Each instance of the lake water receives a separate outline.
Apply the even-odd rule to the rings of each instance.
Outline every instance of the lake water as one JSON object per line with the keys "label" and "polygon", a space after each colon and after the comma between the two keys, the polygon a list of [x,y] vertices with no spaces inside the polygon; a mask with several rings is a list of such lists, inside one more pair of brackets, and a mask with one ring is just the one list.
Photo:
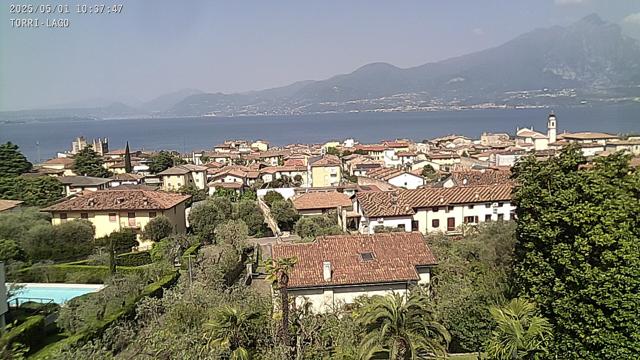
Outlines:
{"label": "lake water", "polygon": [[[19,145],[32,162],[48,159],[58,152],[68,150],[73,139],[81,135],[87,138],[109,137],[111,149],[123,148],[127,140],[133,149],[171,149],[183,152],[194,150],[209,149],[227,139],[265,139],[276,145],[295,143],[318,143],[351,137],[362,142],[377,142],[384,139],[405,138],[421,140],[455,133],[477,138],[483,131],[515,133],[517,127],[532,126],[545,132],[548,109],[509,109],[505,110],[477,110],[407,113],[361,113],[288,116],[215,117],[144,119],[93,120],[79,121],[34,122],[18,124],[0,124],[0,143],[11,141]],[[556,109],[559,133],[563,131],[598,131],[614,133],[640,132],[640,105],[618,105]]]}

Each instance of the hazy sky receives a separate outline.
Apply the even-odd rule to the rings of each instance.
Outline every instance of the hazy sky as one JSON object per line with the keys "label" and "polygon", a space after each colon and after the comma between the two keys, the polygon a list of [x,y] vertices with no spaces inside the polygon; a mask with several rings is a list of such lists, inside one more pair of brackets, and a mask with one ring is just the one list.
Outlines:
{"label": "hazy sky", "polygon": [[[0,11],[0,111],[40,107],[99,99],[117,100],[132,103],[184,88],[195,88],[210,92],[235,92],[274,87],[305,79],[323,79],[337,74],[350,72],[367,63],[382,61],[402,67],[409,67],[498,45],[534,28],[568,24],[594,11],[606,20],[621,24],[627,33],[640,39],[640,0],[386,0],[340,0],[292,1],[264,0],[120,1],[124,6],[121,14],[76,14],[75,2],[49,0],[56,5],[68,3],[72,14],[47,16],[39,14],[26,15],[9,13],[9,2],[3,2]],[[49,18],[67,17],[72,22],[69,29],[27,28],[11,28],[10,18],[37,18],[42,22]]]}

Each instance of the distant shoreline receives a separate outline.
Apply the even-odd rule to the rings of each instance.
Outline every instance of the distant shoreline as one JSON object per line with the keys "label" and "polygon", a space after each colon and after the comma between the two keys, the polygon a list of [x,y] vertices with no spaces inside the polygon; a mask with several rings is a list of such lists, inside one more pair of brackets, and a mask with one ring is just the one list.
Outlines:
{"label": "distant shoreline", "polygon": [[106,116],[102,117],[94,116],[81,116],[75,115],[63,116],[22,118],[18,119],[7,119],[3,118],[3,114],[15,112],[0,112],[0,125],[9,125],[33,123],[70,122],[102,121],[113,120],[142,120],[185,119],[205,118],[213,120],[222,119],[261,117],[299,117],[329,115],[372,114],[378,114],[382,113],[391,114],[409,114],[443,112],[460,112],[490,110],[518,110],[547,109],[554,110],[587,108],[592,107],[623,106],[638,106],[640,109],[640,102],[627,102],[623,103],[594,103],[570,105],[504,105],[486,106],[470,105],[434,107],[427,109],[411,111],[382,109],[344,112],[321,112],[294,114],[255,114],[209,115],[154,115],[144,114],[121,116]]}

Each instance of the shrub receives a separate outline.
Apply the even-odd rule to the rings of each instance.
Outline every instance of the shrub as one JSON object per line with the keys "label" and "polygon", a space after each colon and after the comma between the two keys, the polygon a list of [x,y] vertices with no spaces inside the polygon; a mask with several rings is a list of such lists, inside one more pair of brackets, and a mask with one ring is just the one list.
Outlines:
{"label": "shrub", "polygon": [[166,216],[157,216],[149,221],[145,227],[143,233],[143,238],[156,242],[161,240],[171,235],[174,230],[174,226]]}
{"label": "shrub", "polygon": [[297,234],[302,238],[313,238],[324,235],[336,235],[342,233],[342,229],[338,226],[336,218],[325,215],[318,216],[302,217],[296,223],[294,228]]}
{"label": "shrub", "polygon": [[56,226],[46,225],[37,225],[29,230],[23,245],[25,251],[32,260],[51,260],[56,261],[74,259],[90,255],[94,247],[94,227],[88,220],[73,220]]}
{"label": "shrub", "polygon": [[240,250],[244,248],[246,244],[246,240],[248,237],[248,228],[246,224],[241,220],[230,220],[217,226],[215,230],[216,240],[216,244],[228,244],[233,246],[237,249]]}
{"label": "shrub", "polygon": [[108,235],[101,238],[96,239],[96,245],[108,248],[111,246],[111,242],[113,241],[114,250],[118,254],[131,252],[132,248],[139,245],[135,232],[131,229],[126,228],[118,231],[115,231]]}

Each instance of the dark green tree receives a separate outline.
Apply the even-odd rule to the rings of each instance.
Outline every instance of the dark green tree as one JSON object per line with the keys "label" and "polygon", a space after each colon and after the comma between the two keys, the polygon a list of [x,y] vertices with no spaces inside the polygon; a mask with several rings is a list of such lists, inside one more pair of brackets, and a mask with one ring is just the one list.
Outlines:
{"label": "dark green tree", "polygon": [[125,171],[127,173],[131,173],[133,169],[131,161],[131,157],[129,145],[128,141],[127,141],[125,149],[125,155],[124,159]]}
{"label": "dark green tree", "polygon": [[296,221],[299,219],[299,215],[290,200],[276,200],[271,204],[270,208],[273,219],[277,222],[280,229],[285,230],[291,230]]}
{"label": "dark green tree", "polygon": [[640,171],[629,166],[629,157],[619,153],[596,159],[588,166],[578,147],[568,147],[557,156],[545,161],[537,161],[533,156],[520,160],[513,171],[520,186],[515,193],[517,228],[515,284],[520,295],[531,299],[539,305],[542,315],[548,318],[554,329],[550,353],[564,359],[631,359],[637,357],[640,344],[640,277]]}
{"label": "dark green tree", "polygon": [[162,215],[154,218],[150,220],[144,228],[143,233],[143,238],[156,242],[161,240],[169,236],[173,233],[174,229],[173,225],[167,217]]}
{"label": "dark green tree", "polygon": [[212,243],[215,239],[215,230],[216,226],[232,218],[232,203],[228,198],[220,197],[213,197],[205,202],[193,207],[189,215],[189,222],[194,233],[200,237],[201,241]]}
{"label": "dark green tree", "polygon": [[163,150],[152,156],[149,166],[149,170],[153,173],[156,174],[165,170],[171,167],[185,163],[185,161],[178,156],[168,151]]}
{"label": "dark green tree", "polygon": [[9,176],[15,176],[29,171],[32,167],[32,165],[20,151],[18,146],[10,142],[8,142],[0,145],[0,177]]}
{"label": "dark green tree", "polygon": [[76,154],[74,158],[73,169],[75,173],[82,176],[107,177],[111,175],[107,169],[103,167],[103,159],[93,150],[91,146],[87,146]]}
{"label": "dark green tree", "polygon": [[249,235],[263,236],[267,231],[264,217],[256,201],[244,199],[235,204],[233,218],[241,220],[248,226]]}
{"label": "dark green tree", "polygon": [[34,206],[44,206],[52,203],[63,197],[63,187],[59,180],[53,177],[45,176],[30,176],[28,177],[0,177],[0,199],[5,199],[20,200],[24,201],[25,205]]}
{"label": "dark green tree", "polygon": [[86,220],[73,220],[54,226],[47,224],[37,225],[29,229],[22,244],[23,248],[31,260],[35,261],[44,260],[52,260],[56,261],[77,259],[90,255],[94,248],[94,236],[95,230],[92,224]]}
{"label": "dark green tree", "polygon": [[284,200],[284,198],[280,193],[271,190],[266,193],[263,197],[263,201],[269,206],[270,206],[276,201],[280,201]]}

